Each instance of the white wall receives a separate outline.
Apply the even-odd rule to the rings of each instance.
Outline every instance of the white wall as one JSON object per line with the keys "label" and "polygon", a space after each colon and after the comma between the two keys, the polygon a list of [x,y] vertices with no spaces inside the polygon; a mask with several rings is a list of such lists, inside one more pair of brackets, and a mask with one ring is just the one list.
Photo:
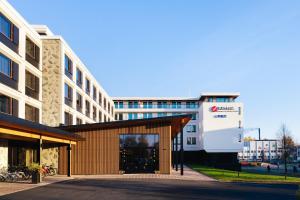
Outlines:
{"label": "white wall", "polygon": [[[201,116],[200,127],[201,135],[203,143],[203,149],[208,152],[240,152],[243,147],[243,105],[242,103],[228,102],[224,103],[210,102],[203,102],[200,107],[199,110]],[[219,109],[215,112],[211,111],[213,106],[217,106]],[[232,108],[232,110],[225,110],[221,108],[229,109],[227,108]]]}

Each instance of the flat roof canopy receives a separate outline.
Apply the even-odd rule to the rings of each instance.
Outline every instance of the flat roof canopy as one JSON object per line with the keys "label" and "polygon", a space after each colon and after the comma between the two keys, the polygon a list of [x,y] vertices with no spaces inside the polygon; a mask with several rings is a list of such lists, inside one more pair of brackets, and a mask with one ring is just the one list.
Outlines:
{"label": "flat roof canopy", "polygon": [[37,123],[22,119],[6,114],[0,113],[0,138],[9,139],[25,140],[40,139],[47,141],[59,143],[74,144],[79,141],[84,139],[73,133],[68,132],[60,129],[51,127]]}
{"label": "flat roof canopy", "polygon": [[141,126],[145,125],[145,126],[153,124],[166,124],[171,126],[172,137],[174,137],[180,132],[181,128],[185,126],[191,119],[191,115],[177,115],[175,116],[159,117],[155,118],[143,119],[129,120],[117,121],[101,123],[87,124],[78,125],[64,126],[59,127],[59,128],[76,133],[76,132],[87,131],[97,130],[102,129],[106,129],[123,128],[137,126]]}

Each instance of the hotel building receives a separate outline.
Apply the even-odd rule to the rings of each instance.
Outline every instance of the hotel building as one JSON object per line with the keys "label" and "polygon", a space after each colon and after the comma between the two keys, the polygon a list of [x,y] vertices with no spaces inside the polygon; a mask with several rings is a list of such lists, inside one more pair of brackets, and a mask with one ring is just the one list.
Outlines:
{"label": "hotel building", "polygon": [[113,99],[115,103],[115,120],[130,120],[147,118],[171,116],[183,114],[190,114],[192,118],[184,129],[184,136],[183,140],[184,148],[187,160],[192,160],[201,155],[196,152],[205,152],[218,158],[220,154],[236,157],[238,152],[242,149],[243,139],[243,104],[235,101],[239,97],[239,93],[202,93],[200,97],[194,98],[168,98],[145,97],[114,97]]}

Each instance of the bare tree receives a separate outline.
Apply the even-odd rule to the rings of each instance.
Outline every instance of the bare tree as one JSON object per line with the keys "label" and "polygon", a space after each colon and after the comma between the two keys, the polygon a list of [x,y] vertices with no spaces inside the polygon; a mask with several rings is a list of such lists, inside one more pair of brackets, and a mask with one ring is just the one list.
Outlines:
{"label": "bare tree", "polygon": [[278,139],[281,141],[282,145],[282,152],[283,150],[282,158],[284,162],[285,168],[285,175],[287,172],[287,162],[290,157],[292,154],[295,147],[295,144],[292,136],[290,131],[286,125],[286,124],[283,123],[280,128],[277,134],[278,135]]}

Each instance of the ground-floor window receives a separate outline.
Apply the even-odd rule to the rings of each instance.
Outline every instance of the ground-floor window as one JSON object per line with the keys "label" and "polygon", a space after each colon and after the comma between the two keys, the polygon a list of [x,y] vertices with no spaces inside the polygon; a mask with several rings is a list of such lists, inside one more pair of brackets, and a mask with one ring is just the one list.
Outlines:
{"label": "ground-floor window", "polygon": [[159,134],[121,134],[119,140],[120,138],[120,170],[126,173],[153,173],[159,170]]}
{"label": "ground-floor window", "polygon": [[9,143],[8,148],[8,164],[10,167],[14,167],[19,166],[17,167],[24,166],[28,166],[32,163],[34,163],[38,162],[37,155],[37,149],[32,146],[33,147],[27,146],[23,146],[19,144],[11,143]]}

